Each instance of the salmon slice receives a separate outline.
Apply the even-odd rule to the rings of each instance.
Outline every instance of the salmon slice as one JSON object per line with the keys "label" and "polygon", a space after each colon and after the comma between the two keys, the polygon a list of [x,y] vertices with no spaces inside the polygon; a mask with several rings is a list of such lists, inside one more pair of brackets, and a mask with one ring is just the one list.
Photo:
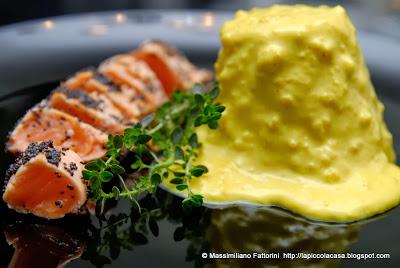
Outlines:
{"label": "salmon slice", "polygon": [[156,109],[156,106],[151,103],[145,101],[143,96],[123,85],[120,89],[120,93],[114,92],[110,92],[108,95],[116,107],[118,107],[123,115],[132,122],[136,122]]}
{"label": "salmon slice", "polygon": [[158,106],[167,101],[167,96],[162,86],[157,77],[149,66],[144,62],[136,59],[130,55],[126,54],[124,55],[118,55],[111,58],[102,63],[99,68],[99,72],[106,76],[122,87],[134,90],[140,95],[143,96],[145,102],[150,103],[154,107]]}
{"label": "salmon slice", "polygon": [[125,122],[123,115],[118,111],[106,96],[96,93],[97,92],[88,93],[78,90],[70,90],[59,88],[53,92],[49,98],[48,105],[51,107],[65,112],[76,117],[82,121],[95,127],[107,133],[116,134],[121,134],[127,126],[129,122]]}
{"label": "salmon slice", "polygon": [[109,79],[92,68],[78,72],[62,84],[64,87],[70,90],[81,90],[87,92],[95,92],[107,95],[115,107],[121,112],[125,119],[131,122],[137,122],[148,109],[149,104],[143,101],[143,96],[139,95],[136,91],[130,89],[124,86],[120,87],[115,84]]}
{"label": "salmon slice", "polygon": [[128,53],[123,55],[118,55],[110,59],[110,62],[117,63],[125,67],[128,74],[134,77],[142,82],[142,86],[139,90],[143,89],[140,93],[149,98],[154,104],[158,106],[162,104],[167,101],[167,96],[164,91],[163,87],[158,78],[151,68],[143,61],[137,59]]}
{"label": "salmon slice", "polygon": [[[84,70],[83,70],[76,73],[72,76],[67,79],[63,84],[62,82],[62,86],[68,89],[83,89],[86,84],[94,77],[92,69],[95,69],[93,68],[89,68]],[[87,89],[88,93],[89,92],[108,93],[108,88],[104,87],[98,87],[100,88],[94,87],[96,88]]]}
{"label": "salmon slice", "polygon": [[93,67],[90,67],[83,70],[79,71],[62,83],[62,86],[68,89],[78,89],[82,90],[86,92],[95,92],[104,94],[108,94],[115,91],[120,91],[119,86],[115,84],[112,80],[101,74]]}
{"label": "salmon slice", "polygon": [[86,201],[87,197],[87,188],[82,179],[82,171],[84,168],[82,160],[76,153],[69,149],[56,149],[51,141],[37,143],[31,143],[6,173],[6,181],[8,181],[3,195],[3,200],[7,203],[9,207],[21,213],[31,213],[37,216],[49,219],[54,219],[61,218],[70,213],[76,213]]}
{"label": "salmon slice", "polygon": [[85,162],[103,157],[106,153],[104,145],[107,141],[107,135],[99,130],[61,111],[46,107],[46,103],[43,102],[27,112],[25,116],[18,122],[14,130],[10,133],[7,145],[7,150],[15,154],[23,152],[31,142],[40,142],[46,140],[52,140],[55,146],[60,146],[73,149]]}
{"label": "salmon slice", "polygon": [[203,69],[199,69],[189,62],[189,60],[175,48],[161,41],[150,41],[142,44],[138,49],[131,52],[134,57],[147,63],[149,67],[153,70],[163,86],[166,93],[169,95],[174,91],[178,89],[185,89],[190,88],[193,84],[210,82],[212,78],[212,74],[210,71]]}

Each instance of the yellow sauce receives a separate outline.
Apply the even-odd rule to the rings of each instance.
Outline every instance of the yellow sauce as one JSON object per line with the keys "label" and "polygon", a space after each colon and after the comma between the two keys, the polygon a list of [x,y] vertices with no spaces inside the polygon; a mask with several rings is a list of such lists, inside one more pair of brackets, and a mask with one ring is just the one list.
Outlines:
{"label": "yellow sauce", "polygon": [[393,163],[395,158],[392,146],[392,137],[385,125],[383,118],[383,105],[377,98],[356,38],[355,29],[342,7],[312,7],[297,5],[293,6],[274,6],[270,8],[237,12],[234,19],[225,23],[221,31],[222,47],[216,65],[216,74],[221,86],[220,102],[227,107],[217,130],[202,129],[200,135],[203,146],[197,161],[209,167],[210,172],[204,176],[192,180],[191,186],[192,192],[202,194],[206,201],[226,202],[241,201],[282,206],[305,216],[321,220],[349,221],[356,220],[382,212],[400,203],[400,169]]}

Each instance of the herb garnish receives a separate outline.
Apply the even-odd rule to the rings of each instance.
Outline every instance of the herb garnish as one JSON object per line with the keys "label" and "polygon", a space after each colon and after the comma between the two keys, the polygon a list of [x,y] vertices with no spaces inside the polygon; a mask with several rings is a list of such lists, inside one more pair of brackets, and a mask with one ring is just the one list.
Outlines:
{"label": "herb garnish", "polygon": [[[130,200],[136,209],[140,212],[140,206],[137,200],[144,193],[154,193],[161,182],[166,181],[176,185],[177,190],[187,192],[187,197],[181,202],[184,208],[201,206],[203,202],[203,196],[193,193],[190,188],[190,182],[193,177],[199,177],[209,171],[204,165],[194,165],[193,162],[197,155],[197,150],[200,146],[195,129],[202,125],[207,125],[211,129],[218,128],[218,121],[226,107],[214,102],[219,93],[219,87],[216,81],[210,91],[205,91],[202,85],[196,85],[189,91],[177,91],[171,96],[171,100],[159,108],[153,116],[146,119],[132,127],[125,130],[123,135],[110,135],[106,146],[108,150],[107,157],[87,163],[83,172],[83,177],[89,181],[89,198],[96,203],[102,213],[106,200],[113,198],[117,200],[123,198]],[[134,155],[130,168],[142,175],[130,186],[124,181],[123,175],[127,172],[120,162],[120,157],[132,151]],[[110,191],[105,190],[109,182],[115,182]]]}

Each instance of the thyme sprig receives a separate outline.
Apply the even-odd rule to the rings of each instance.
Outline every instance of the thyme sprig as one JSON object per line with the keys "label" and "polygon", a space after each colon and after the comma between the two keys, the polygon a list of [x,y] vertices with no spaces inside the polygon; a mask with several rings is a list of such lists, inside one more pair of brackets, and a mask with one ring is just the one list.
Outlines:
{"label": "thyme sprig", "polygon": [[[98,204],[102,213],[106,200],[123,198],[130,200],[136,209],[140,212],[140,206],[137,199],[147,192],[154,193],[160,183],[167,181],[174,185],[178,191],[186,191],[187,197],[182,202],[183,207],[188,208],[202,206],[204,196],[191,192],[190,183],[193,177],[200,177],[209,170],[203,165],[195,165],[194,161],[197,156],[198,149],[201,145],[196,134],[196,128],[205,124],[211,129],[216,129],[225,107],[215,102],[219,92],[218,82],[214,84],[210,91],[205,91],[202,85],[196,85],[189,91],[177,91],[171,96],[171,100],[159,108],[154,115],[130,128],[126,128],[123,135],[110,135],[106,147],[108,148],[107,157],[87,163],[83,172],[83,177],[89,181],[89,198]],[[133,155],[129,168],[133,171],[143,174],[130,185],[124,179],[127,173],[120,160],[123,155],[128,155],[131,151]],[[113,184],[110,190],[106,187]]]}

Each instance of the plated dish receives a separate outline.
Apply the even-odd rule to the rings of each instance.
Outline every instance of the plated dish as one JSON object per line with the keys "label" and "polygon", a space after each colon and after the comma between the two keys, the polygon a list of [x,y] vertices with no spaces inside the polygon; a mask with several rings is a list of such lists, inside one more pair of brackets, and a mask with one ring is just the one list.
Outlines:
{"label": "plated dish", "polygon": [[[41,145],[37,145],[41,148],[36,148],[35,146],[31,147],[36,151],[37,151],[41,152],[38,154],[41,154],[45,156],[47,160],[45,161],[49,162],[53,161],[51,157],[50,160],[46,156],[48,154],[52,155],[50,154],[52,153],[47,153],[52,151],[51,145],[49,144],[43,144]],[[72,168],[68,166],[71,163],[67,164],[67,169],[66,170],[64,166],[65,171],[69,173],[73,173],[72,175],[70,174],[69,175],[72,176],[76,173],[73,172],[68,172],[69,169],[70,171],[73,169],[75,172],[76,170],[80,171],[84,168],[75,163],[74,168]],[[56,97],[58,93],[58,99],[61,99],[61,101],[66,102],[64,101],[69,98],[65,97],[63,98],[59,98],[60,96],[61,95],[67,96],[65,94],[65,93],[66,92],[64,92],[60,91],[56,92]],[[191,175],[195,175],[194,173],[199,174],[197,173],[196,172],[201,172],[203,173],[208,171],[210,170],[198,166],[197,168],[201,170],[201,171],[198,170]],[[207,202],[207,190],[205,195],[201,190],[199,192],[198,190],[197,192],[206,196],[206,199],[205,199]],[[214,123],[210,123],[208,122],[206,123],[210,126],[208,127],[214,128]],[[341,216],[339,216],[338,219],[347,220],[353,218],[341,218]],[[97,126],[97,128],[101,127],[99,128],[107,129],[107,126]],[[212,173],[211,173],[213,169],[211,169],[211,171],[205,176],[212,176]],[[55,206],[59,208],[56,203],[57,199],[56,201],[52,200]],[[50,101],[54,96],[55,94],[53,93],[50,98]],[[37,162],[42,163],[43,163],[44,160],[42,159]],[[164,91],[167,95],[171,92],[169,91]],[[107,120],[98,120],[100,123]],[[221,111],[219,112],[224,112],[222,108],[220,110],[219,108],[217,109]],[[178,187],[180,185],[184,185],[186,184],[178,183]],[[317,216],[315,213],[314,218],[318,218],[318,214]],[[200,136],[201,138],[203,134],[204,136],[204,131],[202,135],[200,131]],[[62,155],[62,151],[60,151],[57,153]],[[60,176],[65,176],[63,175],[69,176],[67,175],[69,174],[63,174]],[[76,113],[75,112],[74,116],[80,115]],[[385,211],[381,209],[382,210],[377,209],[381,212]],[[68,135],[67,131],[63,134]],[[63,153],[67,154],[65,152],[70,151],[68,150],[64,150],[66,151]],[[224,85],[222,82],[222,90],[224,86]],[[67,155],[69,158],[70,160],[71,158],[71,156]],[[307,216],[309,216],[311,215],[307,215],[307,213],[303,213]],[[108,130],[112,129],[115,129],[115,127],[113,127]],[[219,107],[217,103],[215,107]],[[82,162],[86,162],[82,160],[83,161],[79,161],[79,163]],[[68,110],[69,113],[71,113],[71,110]],[[192,199],[192,201],[197,201],[194,199]],[[357,216],[355,216],[355,218],[360,218]],[[62,156],[60,162],[62,162]],[[200,177],[198,181],[200,181],[201,178]],[[267,204],[268,204],[268,202],[264,202]],[[226,102],[229,104],[229,101]],[[112,117],[110,118],[114,118],[116,117]],[[115,135],[117,133],[116,131]],[[74,189],[76,188],[74,187],[73,187]],[[213,200],[211,199],[210,199],[211,201]],[[167,80],[170,81],[172,80]],[[75,98],[76,100],[76,95]],[[73,98],[75,97],[70,97]],[[229,107],[228,110],[229,112]],[[89,122],[84,122],[87,123]],[[29,150],[28,153],[29,155]],[[207,151],[202,151],[205,152]],[[73,161],[68,161],[71,162]],[[239,200],[241,199],[236,199]],[[328,216],[327,219],[329,218]],[[164,71],[163,73],[165,73]],[[214,133],[216,133],[215,131]],[[65,160],[64,162],[66,162]],[[75,167],[76,165],[76,169]],[[202,175],[201,173],[200,175]],[[70,179],[72,179],[71,177]],[[194,179],[193,181],[195,181]],[[260,203],[259,201],[258,203]],[[375,212],[374,214],[376,214]],[[332,219],[331,217],[330,219]],[[36,155],[35,156],[36,158]],[[201,157],[200,158],[201,160]],[[40,162],[41,161],[43,162]],[[90,172],[90,169],[89,170]],[[62,205],[63,207],[63,204]],[[311,216],[312,217],[312,214]]]}

